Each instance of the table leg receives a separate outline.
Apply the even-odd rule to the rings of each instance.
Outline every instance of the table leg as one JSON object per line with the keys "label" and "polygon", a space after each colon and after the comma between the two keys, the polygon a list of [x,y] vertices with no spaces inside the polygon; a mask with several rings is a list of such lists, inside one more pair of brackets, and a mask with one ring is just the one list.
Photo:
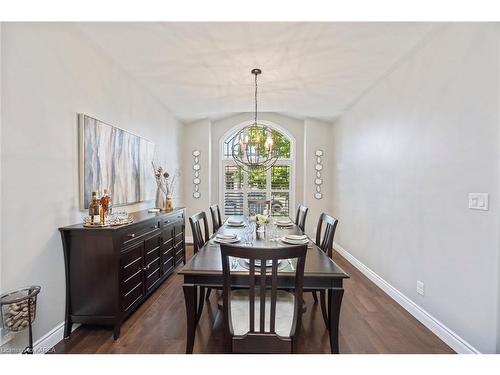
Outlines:
{"label": "table leg", "polygon": [[328,308],[329,330],[331,350],[331,354],[339,354],[339,325],[341,305],[344,289],[329,289],[328,292]]}
{"label": "table leg", "polygon": [[323,319],[327,329],[329,330],[329,322],[326,304],[326,294],[325,290],[321,290],[320,292],[320,296],[321,308]]}
{"label": "table leg", "polygon": [[197,321],[197,287],[194,285],[184,285],[183,288],[185,300],[186,310],[187,329],[186,342],[186,354],[192,354],[194,345],[196,325]]}
{"label": "table leg", "polygon": [[201,316],[203,310],[205,294],[205,287],[201,287],[200,285],[199,290],[199,300],[197,309],[197,313],[196,322],[198,322]]}

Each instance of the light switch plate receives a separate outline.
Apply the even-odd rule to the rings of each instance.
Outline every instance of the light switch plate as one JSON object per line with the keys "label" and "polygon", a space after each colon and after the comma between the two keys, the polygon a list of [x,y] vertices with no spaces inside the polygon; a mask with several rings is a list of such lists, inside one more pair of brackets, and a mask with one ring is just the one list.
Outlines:
{"label": "light switch plate", "polygon": [[489,194],[487,193],[469,193],[469,209],[482,210],[488,210],[489,208]]}
{"label": "light switch plate", "polygon": [[417,285],[416,290],[418,294],[423,295],[424,295],[425,291],[424,287],[424,283],[422,281],[418,281],[417,279]]}

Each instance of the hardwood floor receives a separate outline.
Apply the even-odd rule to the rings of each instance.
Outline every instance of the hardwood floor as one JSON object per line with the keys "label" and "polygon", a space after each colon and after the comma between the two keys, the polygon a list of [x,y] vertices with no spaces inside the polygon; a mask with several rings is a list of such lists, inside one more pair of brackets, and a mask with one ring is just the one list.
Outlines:
{"label": "hardwood floor", "polygon": [[[336,253],[333,259],[352,277],[345,284],[345,292],[342,305],[340,325],[340,353],[455,353],[449,347],[340,256]],[[59,342],[53,350],[57,353],[184,353],[186,329],[184,299],[182,289],[182,277],[175,273],[123,324],[120,338],[114,342],[112,329],[95,326],[84,326],[75,330],[69,339]],[[303,319],[298,348],[299,353],[329,353],[329,339],[322,318],[319,304],[314,304],[311,293],[305,293],[307,312],[303,315]],[[194,353],[223,353],[222,313],[217,308],[215,293],[212,293],[211,302],[205,305],[196,334]],[[188,254],[192,253],[192,247],[187,247]]]}

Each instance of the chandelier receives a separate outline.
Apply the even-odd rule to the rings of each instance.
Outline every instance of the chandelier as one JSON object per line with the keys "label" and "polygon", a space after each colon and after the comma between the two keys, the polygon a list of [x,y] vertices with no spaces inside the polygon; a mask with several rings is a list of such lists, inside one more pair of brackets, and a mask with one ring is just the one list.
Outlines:
{"label": "chandelier", "polygon": [[274,131],[267,126],[259,124],[257,118],[257,77],[262,73],[261,69],[255,68],[251,72],[255,77],[255,114],[253,124],[245,127],[235,134],[231,142],[232,156],[238,166],[247,172],[258,169],[264,171],[272,167],[276,162],[279,156],[279,147],[274,147],[276,139],[276,135]]}

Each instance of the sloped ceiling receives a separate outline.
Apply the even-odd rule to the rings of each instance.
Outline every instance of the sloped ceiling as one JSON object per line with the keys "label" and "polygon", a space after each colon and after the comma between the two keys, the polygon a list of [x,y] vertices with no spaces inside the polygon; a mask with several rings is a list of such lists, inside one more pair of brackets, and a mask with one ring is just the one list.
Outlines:
{"label": "sloped ceiling", "polygon": [[253,76],[249,73],[253,67],[260,67],[264,72],[259,78],[259,111],[284,113],[298,117],[312,117],[329,120],[337,117],[366,90],[443,25],[434,23],[335,23],[180,23],[160,22],[156,23],[78,23],[77,27],[155,96],[177,117],[185,122],[207,117],[218,118],[241,112],[253,112]]}

